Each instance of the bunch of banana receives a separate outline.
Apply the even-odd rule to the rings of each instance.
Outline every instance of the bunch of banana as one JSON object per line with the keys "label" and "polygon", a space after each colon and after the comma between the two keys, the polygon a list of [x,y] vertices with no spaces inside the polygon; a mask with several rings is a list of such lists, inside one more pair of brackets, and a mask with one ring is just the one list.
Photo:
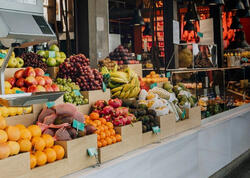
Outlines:
{"label": "bunch of banana", "polygon": [[121,99],[124,99],[137,97],[140,91],[140,83],[137,74],[132,71],[128,68],[125,72],[116,72],[115,74],[111,74],[111,81],[109,84],[112,94],[113,97],[117,97]]}

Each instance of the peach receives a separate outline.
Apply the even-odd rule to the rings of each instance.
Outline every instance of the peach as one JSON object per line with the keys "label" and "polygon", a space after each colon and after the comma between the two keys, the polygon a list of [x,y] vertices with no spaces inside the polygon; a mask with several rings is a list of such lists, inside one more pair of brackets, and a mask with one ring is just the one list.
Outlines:
{"label": "peach", "polygon": [[25,77],[24,76],[24,69],[19,69],[21,70],[16,71],[14,75],[14,77],[17,79]]}
{"label": "peach", "polygon": [[35,78],[38,84],[39,85],[44,86],[45,84],[45,79],[43,78],[44,77],[38,76]]}
{"label": "peach", "polygon": [[23,75],[25,76],[23,77],[36,77],[36,73],[34,69],[35,68],[29,67],[27,67],[24,71]]}
{"label": "peach", "polygon": [[15,85],[16,79],[13,77],[12,77],[7,80],[13,87]]}
{"label": "peach", "polygon": [[39,91],[36,85],[32,85],[28,87],[27,92],[31,93],[38,92],[39,92]]}
{"label": "peach", "polygon": [[48,85],[52,85],[53,82],[51,78],[47,76],[43,76],[43,77],[45,80],[45,84]]}
{"label": "peach", "polygon": [[27,86],[36,85],[37,85],[37,82],[35,78],[36,77],[30,76],[25,79],[25,83]]}
{"label": "peach", "polygon": [[39,85],[37,85],[37,90],[38,88],[39,92],[46,92],[46,90],[43,86]]}
{"label": "peach", "polygon": [[23,78],[19,78],[16,82],[16,86],[21,87],[23,87],[25,84],[25,79]]}
{"label": "peach", "polygon": [[54,91],[52,87],[50,86],[52,85],[46,85],[44,86],[47,92],[53,92]]}
{"label": "peach", "polygon": [[60,90],[58,86],[59,85],[53,84],[50,86],[54,89],[52,90],[56,92],[59,91],[60,91]]}
{"label": "peach", "polygon": [[43,70],[40,68],[35,68],[34,71],[35,69],[36,76],[43,76],[45,74]]}

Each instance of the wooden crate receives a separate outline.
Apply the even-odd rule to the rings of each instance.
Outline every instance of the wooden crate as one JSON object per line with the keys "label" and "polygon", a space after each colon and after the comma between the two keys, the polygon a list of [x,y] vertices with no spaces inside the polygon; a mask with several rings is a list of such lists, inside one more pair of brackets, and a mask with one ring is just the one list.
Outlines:
{"label": "wooden crate", "polygon": [[10,79],[8,78],[14,77],[15,72],[21,69],[25,69],[23,68],[6,68],[4,73],[5,77],[5,80]]}
{"label": "wooden crate", "polygon": [[122,140],[124,143],[124,151],[125,153],[139,148],[142,146],[142,122],[140,121],[138,122],[132,124],[134,125],[128,125],[120,127],[115,127],[116,133],[118,133],[122,136]]}
{"label": "wooden crate", "polygon": [[122,141],[114,144],[112,144],[98,149],[99,162],[102,163],[116,158],[121,156],[125,153],[124,142]]}
{"label": "wooden crate", "polygon": [[17,155],[6,158],[7,159],[0,160],[0,164],[1,172],[0,177],[7,178],[13,178],[20,177],[26,174],[30,171],[30,153],[28,152],[24,153],[22,153]]}
{"label": "wooden crate", "polygon": [[172,113],[167,115],[161,116],[157,118],[160,124],[160,126],[161,132],[160,130],[161,139],[163,139],[170,136],[175,135],[175,124],[176,122],[175,115]]}
{"label": "wooden crate", "polygon": [[161,133],[155,134],[151,131],[147,132],[142,134],[142,146],[143,146],[154,143],[159,142],[161,138]]}
{"label": "wooden crate", "polygon": [[35,118],[33,113],[29,113],[31,114],[26,114],[20,115],[9,117],[6,118],[7,125],[9,125],[14,126],[18,124],[22,124],[27,127],[28,126],[34,124],[37,118]]}
{"label": "wooden crate", "polygon": [[198,105],[197,107],[194,107],[186,110],[187,112],[186,111],[187,117],[187,119],[179,121],[178,120],[175,124],[175,133],[177,134],[193,128],[197,127],[201,125],[201,109]]}
{"label": "wooden crate", "polygon": [[48,67],[47,72],[52,79],[56,79],[57,75],[59,71],[59,67]]}
{"label": "wooden crate", "polygon": [[88,148],[97,148],[97,135],[95,134],[91,134],[93,135],[90,135],[79,138],[69,141],[57,141],[56,144],[63,146],[66,151],[66,157],[68,160],[68,167],[70,167],[71,172],[77,171],[94,165],[97,163],[95,157],[89,157],[87,151]]}
{"label": "wooden crate", "polygon": [[104,92],[101,90],[85,91],[81,91],[81,94],[86,98],[89,100],[89,104],[91,105],[95,103],[98,100],[106,100],[106,101],[110,99],[111,95],[110,94],[110,89],[107,89],[106,92]]}

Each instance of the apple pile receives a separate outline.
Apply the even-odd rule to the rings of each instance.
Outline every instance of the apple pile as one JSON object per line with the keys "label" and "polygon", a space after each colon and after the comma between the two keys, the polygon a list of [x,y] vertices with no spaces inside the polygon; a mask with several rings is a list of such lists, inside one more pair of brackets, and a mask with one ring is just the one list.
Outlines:
{"label": "apple pile", "polygon": [[121,100],[117,98],[115,99],[111,99],[107,102],[103,100],[100,100],[96,101],[92,107],[92,113],[97,113],[108,122],[112,122],[114,126],[122,126],[131,124],[136,121],[136,117],[133,114],[129,113],[129,108],[125,107],[122,107],[122,100]]}
{"label": "apple pile", "polygon": [[90,63],[89,59],[84,56],[86,55],[80,54],[76,55],[71,56],[64,61],[59,67],[59,71],[57,77],[62,78],[69,79],[69,78],[74,82],[80,87],[81,91],[98,90],[102,88],[102,84],[103,80],[102,74],[96,69],[92,69],[89,65]]}
{"label": "apple pile", "polygon": [[40,68],[36,68],[28,67],[25,69],[21,69],[15,72],[14,77],[12,77],[7,80],[11,85],[13,87],[19,87],[22,91],[27,92],[32,92],[30,93],[37,92],[50,92],[59,91],[59,87],[55,84],[53,82],[51,78],[47,76],[44,76],[44,71]]}
{"label": "apple pile", "polygon": [[24,67],[26,67],[41,68],[45,73],[47,70],[47,64],[44,62],[42,60],[43,57],[35,53],[30,52],[28,53],[23,53],[20,57],[23,59],[24,63]]}

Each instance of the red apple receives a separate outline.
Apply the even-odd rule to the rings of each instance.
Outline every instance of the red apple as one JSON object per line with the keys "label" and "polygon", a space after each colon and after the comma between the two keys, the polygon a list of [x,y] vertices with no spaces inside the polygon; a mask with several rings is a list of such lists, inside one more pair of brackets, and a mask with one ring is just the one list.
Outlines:
{"label": "red apple", "polygon": [[23,76],[24,72],[24,69],[19,69],[21,70],[16,71],[14,75],[14,77],[17,79],[25,77]]}
{"label": "red apple", "polygon": [[43,86],[39,85],[37,85],[37,90],[38,88],[39,92],[46,92],[46,90]]}
{"label": "red apple", "polygon": [[36,77],[36,73],[34,69],[35,68],[29,67],[27,67],[24,71],[24,75],[23,73],[24,77],[31,77],[29,76],[33,77]]}
{"label": "red apple", "polygon": [[13,87],[15,84],[16,79],[13,77],[12,77],[7,80]]}
{"label": "red apple", "polygon": [[37,85],[37,82],[35,78],[36,77],[30,76],[25,79],[25,83],[27,86],[36,85]]}
{"label": "red apple", "polygon": [[23,87],[25,84],[25,79],[23,78],[19,78],[16,82],[16,86],[19,87]]}
{"label": "red apple", "polygon": [[31,93],[38,92],[39,92],[39,91],[36,85],[32,85],[28,87],[27,92]]}
{"label": "red apple", "polygon": [[34,71],[35,69],[36,76],[42,76],[46,73],[40,68],[35,68]]}
{"label": "red apple", "polygon": [[47,92],[53,92],[54,91],[52,87],[50,86],[52,85],[45,85],[44,88],[45,88]]}
{"label": "red apple", "polygon": [[35,78],[38,84],[39,85],[44,86],[45,84],[45,80],[42,76],[38,76]]}
{"label": "red apple", "polygon": [[59,87],[57,86],[59,85],[53,84],[51,86],[55,92],[60,91]]}
{"label": "red apple", "polygon": [[51,78],[47,76],[43,76],[43,77],[45,80],[45,84],[48,85],[52,85],[53,82]]}
{"label": "red apple", "polygon": [[27,88],[26,87],[22,87],[20,88],[23,92],[27,92]]}

